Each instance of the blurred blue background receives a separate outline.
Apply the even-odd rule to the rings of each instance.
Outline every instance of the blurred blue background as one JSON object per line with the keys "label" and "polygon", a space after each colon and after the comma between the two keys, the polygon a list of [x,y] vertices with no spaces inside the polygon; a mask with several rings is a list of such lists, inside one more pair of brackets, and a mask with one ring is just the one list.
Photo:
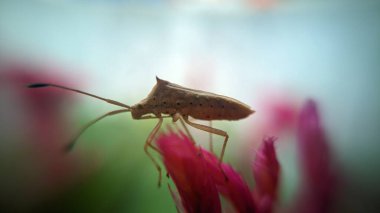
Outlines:
{"label": "blurred blue background", "polygon": [[[48,78],[101,96],[118,100],[131,105],[145,97],[155,83],[155,76],[188,87],[205,90],[233,97],[250,105],[258,112],[246,120],[234,122],[216,122],[216,126],[229,131],[231,136],[227,154],[227,160],[237,167],[239,154],[248,143],[253,130],[258,138],[270,133],[257,130],[270,114],[265,109],[267,102],[280,100],[293,106],[296,111],[306,98],[313,98],[319,105],[323,122],[345,181],[337,207],[337,212],[354,212],[358,210],[376,211],[379,207],[376,196],[380,193],[380,173],[378,163],[380,159],[380,95],[380,1],[365,1],[268,0],[220,0],[166,1],[144,0],[138,1],[116,0],[111,1],[67,0],[0,0],[0,62],[49,67],[43,73],[25,67],[21,73],[36,81]],[[73,212],[85,211],[102,212],[159,212],[176,212],[175,207],[166,187],[156,189],[156,171],[143,152],[143,143],[155,121],[133,121],[129,115],[111,118],[89,129],[70,158],[64,155],[60,162],[70,168],[62,172],[62,182],[55,182],[46,187],[43,179],[41,162],[49,161],[49,156],[36,162],[34,156],[40,156],[39,144],[30,145],[22,135],[29,128],[25,118],[29,113],[25,99],[33,94],[20,95],[13,83],[29,83],[26,79],[6,84],[13,75],[3,70],[0,94],[1,156],[1,206],[9,210],[20,210],[60,208]],[[69,136],[60,138],[57,144],[61,144],[88,120],[115,107],[85,97],[72,96],[63,98],[57,113],[63,116],[57,120],[65,123],[67,132],[57,134]],[[292,141],[294,132],[279,138],[278,150],[283,168],[282,193],[284,206],[297,188],[297,172]],[[192,131],[202,142],[208,138],[206,133]],[[42,93],[65,96],[54,89]],[[243,171],[249,179],[251,171]],[[47,173],[53,176],[54,169]]]}

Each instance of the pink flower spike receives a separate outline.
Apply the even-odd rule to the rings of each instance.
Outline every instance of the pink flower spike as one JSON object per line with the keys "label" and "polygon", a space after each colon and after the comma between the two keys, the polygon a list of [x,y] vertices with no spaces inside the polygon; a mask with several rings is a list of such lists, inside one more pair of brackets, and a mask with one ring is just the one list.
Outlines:
{"label": "pink flower spike", "polygon": [[253,173],[255,181],[255,185],[254,194],[256,202],[258,206],[258,212],[272,212],[273,206],[277,199],[277,194],[279,182],[280,165],[277,159],[275,150],[274,145],[275,137],[269,137],[264,139],[262,144],[259,148],[256,154],[256,157],[253,164]]}
{"label": "pink flower spike", "polygon": [[164,134],[159,137],[157,141],[158,147],[162,153],[163,161],[168,173],[174,182],[180,195],[184,209],[189,213],[201,212],[208,213],[221,212],[221,204],[215,184],[208,170],[207,163],[202,156],[200,151],[190,140],[190,139],[183,135],[182,136],[172,133]]}
{"label": "pink flower spike", "polygon": [[298,135],[298,146],[301,165],[302,184],[301,187],[300,198],[297,205],[297,211],[304,212],[330,212],[332,200],[335,189],[335,176],[333,173],[330,149],[328,145],[323,128],[320,122],[316,104],[314,101],[310,100],[304,105],[299,118]]}
{"label": "pink flower spike", "polygon": [[[219,165],[219,159],[213,154],[203,149],[202,150],[203,155],[208,164],[209,170],[217,186],[218,191],[232,203],[236,210],[240,213],[249,213],[256,212],[256,207],[252,195],[248,186],[240,175],[229,165],[222,163],[222,168],[225,174],[225,176],[222,172]],[[227,176],[228,180],[224,177]]]}

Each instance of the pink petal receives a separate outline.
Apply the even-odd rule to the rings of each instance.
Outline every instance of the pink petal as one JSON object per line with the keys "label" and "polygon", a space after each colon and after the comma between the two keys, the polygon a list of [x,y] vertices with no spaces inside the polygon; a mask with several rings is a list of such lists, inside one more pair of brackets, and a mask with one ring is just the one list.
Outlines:
{"label": "pink petal", "polygon": [[157,141],[158,146],[162,153],[163,160],[168,173],[173,180],[181,197],[182,203],[187,212],[191,213],[194,212],[221,212],[221,207],[217,189],[211,175],[208,171],[207,164],[202,155],[199,149],[195,147],[193,143],[185,136],[180,137],[179,135],[172,133],[165,135],[161,135]]}
{"label": "pink petal", "polygon": [[255,212],[256,208],[253,198],[248,186],[240,175],[229,165],[223,163],[222,167],[224,174],[222,172],[219,165],[219,161],[217,157],[213,154],[207,151],[202,149],[203,156],[208,163],[209,171],[212,175],[213,179],[217,186],[218,191],[230,201],[234,206],[237,212],[244,213],[248,213]]}
{"label": "pink petal", "polygon": [[255,187],[254,191],[255,199],[258,205],[259,212],[272,212],[273,204],[276,202],[279,182],[279,178],[280,166],[278,161],[276,155],[274,144],[275,139],[272,137],[264,139],[262,144],[259,148],[256,155],[253,166],[253,173],[255,181]]}
{"label": "pink petal", "polygon": [[305,212],[328,212],[330,208],[335,186],[335,180],[332,168],[332,163],[330,149],[322,126],[320,122],[316,104],[315,102],[310,100],[306,103],[301,112],[299,120],[298,135],[298,146],[301,164],[302,181],[301,192],[298,210]]}

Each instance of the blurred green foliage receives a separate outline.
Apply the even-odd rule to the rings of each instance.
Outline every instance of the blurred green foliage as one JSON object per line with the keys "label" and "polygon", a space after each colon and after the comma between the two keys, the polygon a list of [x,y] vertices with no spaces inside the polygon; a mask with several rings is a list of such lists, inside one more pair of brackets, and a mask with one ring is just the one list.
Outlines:
{"label": "blurred green foliage", "polygon": [[[79,154],[84,161],[88,163],[92,161],[101,161],[99,165],[88,175],[83,179],[77,180],[74,184],[61,194],[52,198],[42,205],[41,208],[45,209],[59,209],[63,212],[155,212],[159,209],[165,212],[176,212],[175,205],[165,183],[171,182],[165,177],[161,188],[157,188],[158,173],[148,157],[145,154],[143,149],[144,143],[149,133],[153,127],[155,121],[133,121],[128,114],[111,117],[93,126],[85,132],[79,140],[77,146],[71,154]],[[86,156],[82,152],[87,149],[93,150],[97,156]],[[91,116],[85,116],[86,118],[81,119],[80,123],[85,123]],[[156,154],[155,158],[160,158]]]}

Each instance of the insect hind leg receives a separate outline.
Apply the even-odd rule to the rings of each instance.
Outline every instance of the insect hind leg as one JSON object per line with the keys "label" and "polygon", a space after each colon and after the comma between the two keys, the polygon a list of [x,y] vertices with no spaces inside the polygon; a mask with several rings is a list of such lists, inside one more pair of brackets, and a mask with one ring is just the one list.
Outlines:
{"label": "insect hind leg", "polygon": [[225,150],[229,136],[228,135],[225,131],[211,127],[204,125],[191,122],[188,119],[188,117],[184,117],[184,121],[188,124],[193,127],[210,133],[219,135],[225,137],[221,153],[219,159],[219,166],[222,172],[226,179],[227,181],[228,179],[224,171],[221,166],[222,161],[224,156]]}

